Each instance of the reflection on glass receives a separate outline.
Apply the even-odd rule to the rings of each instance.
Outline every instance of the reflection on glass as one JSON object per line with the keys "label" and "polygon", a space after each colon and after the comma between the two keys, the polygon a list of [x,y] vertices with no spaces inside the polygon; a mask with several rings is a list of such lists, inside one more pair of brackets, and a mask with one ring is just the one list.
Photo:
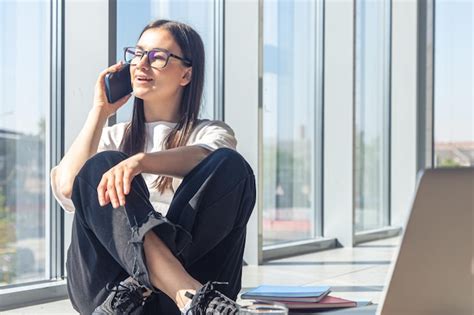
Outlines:
{"label": "reflection on glass", "polygon": [[[142,30],[149,22],[158,19],[167,19],[174,20],[188,24],[196,30],[203,40],[205,51],[205,79],[203,95],[203,103],[201,109],[201,118],[214,119],[214,105],[220,105],[215,103],[214,94],[215,90],[214,85],[216,78],[216,65],[217,33],[215,29],[217,26],[214,16],[217,1],[206,1],[184,0],[177,1],[165,0],[117,0],[117,60],[123,59],[123,48],[135,45]],[[125,106],[120,109],[117,113],[117,122],[125,122],[131,119],[133,104],[133,96]]]}
{"label": "reflection on glass", "polygon": [[440,167],[455,167],[474,166],[474,113],[473,90],[473,39],[472,35],[474,3],[469,1],[436,0],[435,5],[435,15],[434,82],[434,108],[435,166]]}
{"label": "reflection on glass", "polygon": [[48,175],[45,158],[47,116],[50,99],[50,21],[50,3],[46,1],[0,1],[0,176],[0,286],[22,283],[45,279],[47,259],[46,246],[45,213],[47,179]]}
{"label": "reflection on glass", "polygon": [[318,10],[321,3],[310,1],[299,2],[287,1],[264,1],[264,22],[263,39],[264,43],[263,94],[263,241],[265,245],[313,238],[320,235],[320,231],[317,227],[320,223],[320,201],[316,186],[319,187],[320,169],[316,167],[321,160],[317,154],[321,138],[319,116],[321,106],[319,102],[317,74],[321,72],[317,55],[321,50],[316,34]]}
{"label": "reflection on glass", "polygon": [[389,67],[390,49],[390,1],[386,0],[380,1],[356,1],[356,105],[355,109],[356,119],[355,186],[355,231],[359,232],[379,228],[388,225],[388,211],[389,155],[389,83],[390,71]]}

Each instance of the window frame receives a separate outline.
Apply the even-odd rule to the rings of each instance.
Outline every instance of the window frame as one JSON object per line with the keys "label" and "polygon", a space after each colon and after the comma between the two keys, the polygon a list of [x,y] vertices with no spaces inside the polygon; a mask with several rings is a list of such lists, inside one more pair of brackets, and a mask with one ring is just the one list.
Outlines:
{"label": "window frame", "polygon": [[423,169],[433,167],[434,163],[434,99],[434,26],[434,0],[418,1],[417,10],[418,27],[417,48],[417,130],[417,144],[416,148],[417,154],[417,161],[416,170],[418,175]]}
{"label": "window frame", "polygon": [[[312,192],[315,202],[313,206],[314,215],[313,230],[313,238],[268,245],[263,245],[263,228],[260,229],[259,236],[259,252],[260,262],[313,252],[330,249],[337,247],[336,238],[324,237],[324,193],[323,189],[324,177],[324,103],[324,55],[325,17],[325,0],[320,0],[315,3],[315,20],[316,28],[315,35],[316,49],[314,59],[315,59],[316,69],[312,69],[315,73],[315,109],[314,114],[315,128],[318,132],[314,136],[313,164],[312,177],[313,187]],[[258,90],[260,111],[263,103],[263,66],[264,62],[263,49],[264,42],[263,37],[264,0],[259,0],[259,85]],[[263,134],[259,134],[259,154],[263,154]],[[263,199],[258,207],[260,222],[260,227],[263,216]],[[259,175],[259,190],[263,192],[263,169]],[[263,115],[260,115],[258,124],[263,127]]]}
{"label": "window frame", "polygon": [[[388,107],[384,109],[384,119],[383,126],[386,128],[385,133],[382,157],[386,160],[382,162],[384,166],[384,186],[383,192],[384,196],[384,209],[382,209],[383,220],[387,224],[378,228],[359,231],[355,230],[355,217],[354,220],[354,231],[355,231],[354,240],[355,244],[396,236],[401,231],[400,227],[391,227],[392,218],[391,204],[391,197],[392,169],[391,165],[392,129],[392,46],[393,31],[393,0],[386,0],[388,7],[387,21],[384,22],[388,24],[388,29],[387,33],[389,38],[384,40],[384,44],[388,45],[387,68],[387,85],[386,83],[387,93],[386,98]],[[357,4],[359,0],[355,0],[354,7],[355,12],[354,17],[354,33],[357,34],[358,23]],[[354,70],[357,71],[357,51],[355,42],[354,43]],[[356,185],[356,163],[354,163],[353,174],[354,182],[354,186]],[[357,82],[354,82],[354,93],[357,93]],[[357,111],[356,97],[354,99],[354,111]],[[354,123],[354,134],[356,134],[356,126]],[[356,148],[354,143],[354,153]],[[355,36],[355,41],[358,40]],[[354,203],[354,210],[356,205]],[[354,193],[356,191],[354,187]],[[354,157],[355,160],[355,152]]]}
{"label": "window frame", "polygon": [[46,253],[45,280],[36,281],[7,285],[0,288],[0,310],[6,310],[28,304],[60,299],[67,297],[67,291],[64,277],[64,212],[55,200],[50,187],[49,170],[60,161],[64,151],[64,27],[64,0],[50,0],[50,34],[51,38],[50,47],[50,103],[47,112],[45,152],[46,172],[46,178],[44,182],[46,186],[45,211],[45,247]]}

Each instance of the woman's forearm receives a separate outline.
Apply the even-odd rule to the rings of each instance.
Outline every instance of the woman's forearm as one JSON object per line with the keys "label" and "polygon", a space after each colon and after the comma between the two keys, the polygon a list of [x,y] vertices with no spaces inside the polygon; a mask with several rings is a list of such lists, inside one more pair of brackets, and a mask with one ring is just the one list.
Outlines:
{"label": "woman's forearm", "polygon": [[147,173],[182,178],[184,177],[198,164],[211,152],[203,147],[195,145],[191,146],[185,146],[152,153],[141,153],[137,154],[137,158],[139,159],[142,173]]}
{"label": "woman's forearm", "polygon": [[77,174],[87,160],[98,151],[97,150],[103,128],[107,120],[107,115],[98,109],[94,107],[89,113],[86,121],[82,129],[63,158],[57,166],[51,170],[51,177],[55,184],[60,189],[62,194],[70,199],[73,183]]}

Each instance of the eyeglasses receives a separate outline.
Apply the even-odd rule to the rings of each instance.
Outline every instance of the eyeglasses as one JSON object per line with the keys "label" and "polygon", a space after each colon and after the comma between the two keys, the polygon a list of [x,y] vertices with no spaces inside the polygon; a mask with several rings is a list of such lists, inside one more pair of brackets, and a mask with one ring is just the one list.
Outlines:
{"label": "eyeglasses", "polygon": [[156,48],[149,51],[145,51],[139,48],[133,47],[124,47],[124,58],[125,62],[131,65],[136,65],[140,62],[144,55],[147,55],[148,62],[152,68],[158,69],[162,69],[166,67],[169,61],[169,58],[172,57],[182,61],[186,66],[192,66],[192,62],[186,58],[180,57],[164,49]]}

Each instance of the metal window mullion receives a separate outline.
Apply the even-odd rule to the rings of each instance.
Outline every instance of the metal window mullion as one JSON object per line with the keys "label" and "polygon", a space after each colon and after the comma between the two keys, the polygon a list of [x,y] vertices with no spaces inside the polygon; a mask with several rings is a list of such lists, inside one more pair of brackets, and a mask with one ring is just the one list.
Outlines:
{"label": "metal window mullion", "polygon": [[431,50],[429,53],[431,57],[431,77],[430,75],[431,83],[431,91],[429,91],[431,96],[431,105],[432,109],[431,118],[431,164],[432,167],[436,167],[435,152],[436,154],[435,143],[435,116],[436,112],[435,105],[435,81],[436,75],[435,70],[435,45],[436,37],[435,39],[436,25],[436,0],[430,0],[432,1],[427,13],[432,19],[428,19],[427,27],[428,31],[427,35],[431,40]]}
{"label": "metal window mullion", "polygon": [[55,34],[55,13],[54,15],[55,9],[54,1],[52,1],[49,6],[50,22],[49,37],[51,38],[49,47],[50,51],[49,58],[49,102],[46,110],[45,133],[45,165],[42,166],[45,168],[45,178],[43,182],[45,186],[45,213],[45,274],[45,278],[50,279],[54,272],[54,265],[53,261],[55,257],[53,253],[54,243],[54,234],[52,229],[54,221],[53,217],[56,212],[56,203],[54,203],[51,191],[50,191],[48,183],[49,174],[48,170],[52,167],[55,159],[53,149],[55,142],[55,136],[51,131],[56,129],[51,125],[55,122],[54,115],[54,98],[55,91],[54,68],[53,66],[55,58],[54,52],[55,48],[54,40]]}
{"label": "metal window mullion", "polygon": [[320,33],[321,37],[320,41],[321,47],[321,59],[320,63],[321,67],[320,76],[319,78],[321,83],[321,95],[320,100],[321,104],[320,111],[320,150],[319,154],[320,160],[320,184],[321,186],[319,191],[320,195],[320,219],[321,221],[320,226],[321,230],[320,233],[322,237],[325,237],[325,230],[324,219],[325,211],[324,188],[325,166],[324,154],[325,142],[325,122],[324,118],[325,112],[325,80],[324,82],[325,74],[325,41],[326,33],[325,12],[326,2],[325,0],[321,0],[322,4],[320,10],[321,21],[320,25],[321,31]]}
{"label": "metal window mullion", "polygon": [[434,9],[433,0],[424,0],[417,3],[417,84],[417,167],[416,169],[417,173],[423,169],[433,167],[433,118],[434,116],[433,109],[433,17]]}
{"label": "metal window mullion", "polygon": [[316,12],[315,17],[315,60],[315,102],[314,121],[317,132],[314,136],[318,138],[314,140],[315,145],[313,153],[313,175],[315,179],[313,181],[314,185],[313,189],[315,213],[315,219],[320,222],[314,224],[314,236],[316,237],[323,236],[323,166],[323,127],[323,88],[323,68],[324,64],[323,60],[324,48],[323,49],[324,27],[324,1],[317,1],[315,7]]}
{"label": "metal window mullion", "polygon": [[389,38],[388,45],[388,60],[387,64],[388,68],[388,80],[387,87],[388,93],[387,97],[388,101],[387,115],[387,127],[388,129],[386,150],[387,164],[387,168],[386,172],[387,176],[386,186],[386,202],[385,200],[386,211],[384,221],[385,219],[386,226],[391,226],[392,221],[391,220],[391,193],[392,173],[391,163],[392,125],[392,44],[393,40],[392,31],[393,26],[392,19],[393,1],[389,0],[388,19]]}
{"label": "metal window mullion", "polygon": [[[351,201],[352,220],[351,235],[352,233],[351,243],[352,247],[355,243],[356,223],[357,213],[356,215],[357,205],[356,200],[357,188],[357,167],[358,163],[357,154],[357,137],[358,109],[357,104],[358,106],[357,98],[360,97],[360,93],[357,93],[357,86],[356,84],[358,76],[360,76],[358,66],[359,51],[357,51],[362,40],[358,38],[359,26],[358,24],[362,10],[359,9],[359,0],[355,0],[352,7],[353,11],[352,33],[353,37],[352,46],[352,109],[352,174],[352,203]],[[362,141],[362,135],[359,137]],[[362,192],[362,189],[358,190]]]}
{"label": "metal window mullion", "polygon": [[257,121],[258,135],[258,162],[257,185],[257,203],[256,201],[258,220],[258,241],[258,263],[259,265],[263,264],[264,256],[263,244],[264,244],[263,225],[264,197],[263,199],[264,180],[263,182],[264,174],[264,156],[263,158],[264,150],[264,146],[263,125],[264,121],[263,116],[263,87],[264,65],[264,41],[263,37],[264,33],[264,0],[258,0],[258,105],[258,117]]}
{"label": "metal window mullion", "polygon": [[313,73],[314,82],[313,99],[314,103],[313,122],[313,126],[314,130],[312,134],[309,135],[313,137],[312,146],[313,144],[313,149],[311,153],[311,160],[310,167],[312,168],[310,186],[312,188],[311,197],[311,205],[312,215],[310,216],[312,229],[310,236],[311,238],[315,238],[318,234],[320,230],[318,223],[318,208],[316,203],[320,201],[318,198],[318,189],[319,185],[317,184],[318,178],[318,170],[317,166],[318,152],[318,141],[316,141],[317,132],[316,131],[318,116],[318,94],[319,96],[318,85],[319,81],[317,80],[318,58],[317,52],[318,50],[318,28],[316,26],[318,11],[318,2],[315,3],[314,10],[314,25],[313,27],[315,31],[314,34],[314,69],[312,69]]}
{"label": "metal window mullion", "polygon": [[[108,66],[111,66],[116,63],[117,55],[117,0],[109,0],[108,3]],[[117,123],[117,112],[116,112],[108,118],[107,126],[111,126]]]}
{"label": "metal window mullion", "polygon": [[215,58],[214,67],[214,104],[213,109],[214,115],[214,119],[220,120],[224,120],[224,83],[225,85],[224,66],[225,59],[224,50],[224,43],[225,39],[224,36],[225,28],[224,30],[225,4],[224,0],[219,0],[213,3],[214,13],[214,54]]}
{"label": "metal window mullion", "polygon": [[[51,128],[49,132],[50,145],[49,147],[50,155],[47,161],[49,161],[48,169],[59,163],[64,151],[64,143],[63,139],[64,125],[64,35],[64,0],[52,0],[51,5],[51,79],[51,98],[49,119]],[[50,189],[47,197],[50,214],[49,219],[50,229],[46,233],[50,235],[49,244],[50,250],[49,255],[50,259],[49,274],[49,279],[57,279],[63,277],[64,273],[63,266],[64,258],[63,243],[64,239],[63,234],[64,217],[59,204],[55,202]],[[49,179],[49,171],[47,175]]]}

